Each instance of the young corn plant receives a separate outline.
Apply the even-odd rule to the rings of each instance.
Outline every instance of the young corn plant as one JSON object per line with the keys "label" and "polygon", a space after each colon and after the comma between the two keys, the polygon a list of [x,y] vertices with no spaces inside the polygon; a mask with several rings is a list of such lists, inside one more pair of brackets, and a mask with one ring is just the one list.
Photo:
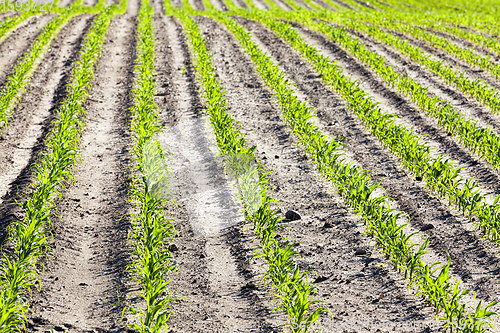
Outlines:
{"label": "young corn plant", "polygon": [[264,276],[264,280],[272,289],[279,303],[275,310],[280,310],[288,315],[288,321],[285,327],[287,331],[295,333],[304,333],[310,330],[321,314],[328,310],[318,304],[319,300],[313,300],[317,290],[309,281],[309,272],[301,272],[297,262],[298,254],[295,249],[296,245],[279,235],[279,229],[283,227],[279,209],[274,206],[278,204],[267,194],[268,182],[263,166],[257,162],[253,154],[255,147],[248,147],[244,136],[235,125],[233,120],[227,112],[227,102],[224,95],[224,91],[216,77],[212,62],[199,28],[192,18],[183,10],[174,10],[171,3],[167,0],[165,6],[167,14],[174,14],[181,22],[190,42],[196,70],[203,89],[203,94],[205,101],[205,107],[213,127],[219,149],[224,158],[227,171],[235,177],[241,196],[247,219],[253,223],[254,231],[260,243],[260,248],[255,252],[255,256],[260,257],[268,264],[268,269]]}
{"label": "young corn plant", "polygon": [[74,17],[80,13],[80,8],[77,6],[70,6],[60,15],[59,15],[46,25],[40,35],[36,38],[31,47],[19,60],[13,69],[13,73],[7,77],[7,82],[0,94],[0,127],[6,128],[8,124],[8,120],[13,116],[13,112],[15,108],[19,103],[33,75],[53,41],[64,26]]}
{"label": "young corn plant", "polygon": [[39,159],[32,165],[34,182],[30,187],[31,194],[28,199],[20,204],[26,214],[23,220],[12,223],[8,232],[9,251],[4,252],[0,260],[0,332],[16,332],[23,331],[26,321],[26,315],[29,308],[28,299],[30,288],[39,284],[39,271],[37,266],[40,262],[39,257],[45,255],[49,249],[49,232],[45,230],[51,226],[51,217],[54,213],[56,202],[62,195],[62,191],[73,179],[71,168],[78,157],[80,137],[85,125],[85,112],[83,105],[88,95],[96,64],[100,56],[102,45],[112,17],[117,13],[118,6],[114,5],[109,7],[97,16],[90,30],[85,38],[79,60],[74,68],[71,82],[68,87],[68,95],[58,108],[57,112],[59,117],[45,142],[46,147]]}
{"label": "young corn plant", "polygon": [[[318,50],[305,42],[295,29],[286,23],[271,19],[261,12],[254,12],[253,17],[267,26],[280,37],[284,39],[312,64],[317,71],[321,74],[324,81],[332,90],[340,94],[346,101],[350,110],[363,122],[371,133],[380,139],[383,144],[399,157],[402,165],[416,176],[424,179],[427,187],[436,192],[439,196],[448,198],[450,204],[461,208],[464,214],[470,217],[477,216],[479,220],[477,225],[494,243],[500,243],[498,236],[499,221],[497,216],[489,213],[498,209],[488,202],[488,198],[480,193],[480,188],[475,180],[467,180],[459,176],[459,170],[451,160],[443,160],[441,155],[434,158],[430,157],[430,146],[424,142],[405,127],[394,122],[397,116],[383,113],[377,103],[353,81],[344,75],[336,64],[332,63],[330,59],[320,54]],[[465,191],[461,188],[468,181],[474,190]],[[295,17],[294,14],[282,14],[281,17],[290,16]],[[471,122],[465,122],[464,127],[472,126]],[[442,108],[447,112],[451,112],[451,108]],[[249,16],[248,12],[242,12],[242,15]]]}
{"label": "young corn plant", "polygon": [[169,203],[168,188],[170,172],[165,162],[166,155],[155,136],[161,129],[157,117],[158,108],[154,101],[155,91],[155,68],[154,64],[155,54],[155,33],[152,19],[154,10],[148,0],[142,0],[138,16],[138,23],[136,37],[137,42],[136,77],[133,91],[134,103],[130,110],[131,120],[130,126],[134,142],[133,152],[135,172],[131,179],[130,196],[136,210],[132,215],[132,229],[129,235],[129,240],[134,250],[128,270],[141,289],[137,294],[145,301],[146,308],[131,306],[124,308],[136,317],[136,322],[131,324],[131,328],[142,333],[167,331],[167,323],[172,311],[171,306],[174,296],[169,287],[170,279],[169,275],[177,270],[178,266],[175,262],[169,247],[176,234],[171,218],[163,211]]}
{"label": "young corn plant", "polygon": [[[254,43],[249,33],[226,14],[219,12],[199,13],[211,17],[222,23],[236,38],[244,50],[251,58],[262,78],[272,90],[282,110],[282,116],[316,164],[323,175],[335,185],[339,193],[354,211],[361,215],[367,224],[367,232],[375,237],[379,246],[387,255],[394,267],[410,278],[410,283],[417,286],[439,313],[445,309],[453,309],[445,312],[445,321],[459,325],[466,332],[484,332],[491,323],[487,319],[497,314],[486,310],[497,302],[493,302],[484,307],[479,306],[480,310],[464,312],[457,309],[466,308],[461,299],[470,291],[460,291],[454,296],[449,276],[447,265],[433,269],[436,264],[424,264],[421,258],[427,246],[428,240],[418,247],[410,241],[411,235],[404,234],[404,225],[399,224],[398,220],[403,213],[391,209],[386,197],[373,197],[373,191],[379,186],[372,183],[370,177],[365,170],[354,164],[346,163],[340,148],[340,141],[328,140],[310,120],[312,108],[306,103],[299,100],[294,93],[292,82],[287,79],[283,71],[267,56],[261,51],[258,45]],[[336,83],[343,89],[358,96],[356,102],[363,107],[371,106],[366,101],[354,83],[345,80]],[[407,140],[407,133],[400,128],[395,140]],[[273,255],[272,247],[259,255],[268,257]],[[433,302],[435,295],[439,295],[439,303]]]}
{"label": "young corn plant", "polygon": [[[330,12],[325,11],[318,14],[314,14],[309,16],[343,25],[360,32],[364,32],[378,41],[395,48],[415,62],[423,65],[439,76],[445,81],[455,86],[462,91],[476,99],[479,102],[488,107],[495,113],[500,113],[500,96],[497,90],[484,81],[479,79],[473,80],[469,78],[465,72],[461,72],[445,62],[438,59],[434,59],[431,55],[424,51],[419,47],[411,45],[408,41],[404,40],[392,33],[383,30],[377,25],[383,25],[384,20],[380,19],[370,24],[346,17]],[[499,69],[491,69],[497,74]],[[484,65],[482,60],[475,60],[478,62]]]}
{"label": "young corn plant", "polygon": [[344,28],[337,28],[327,24],[310,21],[307,25],[310,28],[325,34],[331,39],[343,46],[350,53],[368,65],[391,86],[397,88],[399,92],[404,94],[410,98],[416,105],[428,115],[436,119],[439,125],[449,133],[456,136],[458,140],[471,150],[488,161],[492,166],[498,169],[500,168],[500,137],[490,128],[481,128],[475,121],[468,119],[441,98],[428,93],[428,88],[423,86],[406,75],[397,71],[389,65],[383,57],[376,53],[368,50],[364,44],[357,39],[349,35]]}

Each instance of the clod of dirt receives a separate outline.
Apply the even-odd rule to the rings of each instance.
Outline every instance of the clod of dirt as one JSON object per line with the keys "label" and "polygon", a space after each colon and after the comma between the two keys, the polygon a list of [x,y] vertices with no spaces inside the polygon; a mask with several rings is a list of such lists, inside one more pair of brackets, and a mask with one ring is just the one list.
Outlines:
{"label": "clod of dirt", "polygon": [[172,243],[169,247],[169,251],[171,252],[175,252],[179,250],[178,249],[177,245],[173,244]]}
{"label": "clod of dirt", "polygon": [[325,276],[319,276],[317,277],[316,278],[313,283],[319,283],[327,280],[329,278]]}
{"label": "clod of dirt", "polygon": [[432,229],[434,229],[434,225],[432,224],[424,224],[420,229],[420,231],[424,231]]}
{"label": "clod of dirt", "polygon": [[290,221],[300,220],[301,218],[300,214],[297,212],[293,210],[288,210],[285,214],[285,218]]}
{"label": "clod of dirt", "polygon": [[328,221],[326,221],[323,226],[323,228],[333,228],[333,226],[332,222]]}
{"label": "clod of dirt", "polygon": [[36,324],[45,325],[43,324],[48,324],[48,321],[44,319],[41,317],[36,317],[32,318],[33,323]]}
{"label": "clod of dirt", "polygon": [[355,255],[358,256],[366,255],[367,253],[367,251],[362,249],[358,249],[355,251]]}
{"label": "clod of dirt", "polygon": [[241,287],[242,290],[252,290],[256,289],[256,287],[254,283],[252,282],[250,282]]}

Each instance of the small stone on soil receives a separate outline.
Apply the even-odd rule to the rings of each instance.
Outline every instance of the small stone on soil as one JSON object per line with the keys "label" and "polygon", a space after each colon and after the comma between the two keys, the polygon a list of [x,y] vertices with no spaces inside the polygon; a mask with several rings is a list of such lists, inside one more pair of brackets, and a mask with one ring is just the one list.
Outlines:
{"label": "small stone on soil", "polygon": [[329,278],[325,276],[318,276],[314,281],[314,283],[319,283],[327,280]]}
{"label": "small stone on soil", "polygon": [[362,249],[358,249],[355,251],[355,255],[359,256],[364,255],[368,254],[367,253],[367,251]]}
{"label": "small stone on soil", "polygon": [[249,289],[247,290],[251,290],[256,289],[256,287],[254,283],[252,282],[250,282],[241,287],[241,289],[245,290]]}
{"label": "small stone on soil", "polygon": [[288,210],[285,214],[285,218],[290,221],[300,220],[301,218],[300,214],[297,212],[293,210]]}
{"label": "small stone on soil", "polygon": [[432,224],[425,224],[419,229],[422,231],[431,230],[429,229],[434,229],[434,225]]}
{"label": "small stone on soil", "polygon": [[323,228],[333,228],[333,224],[329,221],[326,221],[323,226]]}
{"label": "small stone on soil", "polygon": [[178,249],[177,245],[173,244],[172,243],[169,247],[169,251],[171,252],[175,252],[179,250]]}

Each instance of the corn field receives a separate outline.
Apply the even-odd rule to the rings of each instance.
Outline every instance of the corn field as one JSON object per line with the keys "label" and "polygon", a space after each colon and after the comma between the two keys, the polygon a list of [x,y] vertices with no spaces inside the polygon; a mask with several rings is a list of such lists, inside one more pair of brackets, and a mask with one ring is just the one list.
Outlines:
{"label": "corn field", "polygon": [[0,270],[0,332],[289,332],[500,332],[500,3],[495,0],[371,0],[98,0],[6,1],[0,7]]}

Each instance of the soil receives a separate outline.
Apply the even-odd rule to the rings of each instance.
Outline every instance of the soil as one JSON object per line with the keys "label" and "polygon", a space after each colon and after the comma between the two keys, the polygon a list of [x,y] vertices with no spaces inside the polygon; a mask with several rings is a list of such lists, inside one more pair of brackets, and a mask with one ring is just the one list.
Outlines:
{"label": "soil", "polygon": [[3,42],[0,46],[0,55],[2,59],[0,66],[1,87],[5,86],[6,75],[11,74],[12,69],[15,65],[20,57],[27,51],[29,50],[30,46],[43,29],[44,26],[51,20],[52,16],[45,15],[43,16],[33,16],[20,23],[15,32],[10,34]]}
{"label": "soil", "polygon": [[[154,18],[156,30],[166,34],[157,34],[158,56],[158,86],[166,89],[159,91],[157,100],[161,113],[160,118],[167,126],[159,140],[172,158],[170,165],[173,173],[171,193],[177,204],[169,209],[180,238],[175,243],[178,249],[175,253],[179,263],[179,272],[172,281],[172,289],[181,298],[176,306],[180,310],[173,313],[169,325],[171,332],[196,332],[200,331],[229,332],[274,332],[277,324],[269,306],[269,295],[253,289],[260,284],[256,274],[249,271],[251,250],[246,248],[251,241],[248,232],[244,231],[245,223],[233,184],[225,177],[221,161],[216,159],[217,149],[206,117],[202,112],[202,107],[188,50],[180,25],[173,19],[158,15]],[[158,3],[156,8],[162,8]]]}
{"label": "soil", "polygon": [[479,67],[469,65],[466,61],[459,58],[444,50],[435,48],[425,42],[411,36],[398,33],[395,33],[395,35],[405,40],[408,40],[412,45],[417,46],[435,58],[444,61],[452,66],[452,70],[458,70],[466,73],[466,77],[473,81],[478,79],[483,80],[490,86],[490,89],[495,89],[498,91],[500,88],[500,82],[490,71],[482,69]]}
{"label": "soil", "polygon": [[[166,161],[171,170],[170,203],[165,209],[178,233],[170,247],[179,269],[168,276],[174,298],[167,331],[180,333],[203,332],[282,332],[287,316],[273,309],[279,304],[262,278],[267,265],[253,255],[259,246],[244,213],[233,179],[226,174],[203,103],[203,97],[186,37],[178,20],[164,15],[163,0],[150,0],[154,8],[156,88],[154,97],[163,131],[157,137],[168,156]],[[328,181],[323,179],[284,122],[278,104],[235,38],[220,24],[208,18],[196,17],[213,59],[216,75],[226,92],[228,110],[245,135],[250,146],[256,145],[255,156],[269,172],[270,193],[283,213],[294,209],[302,218],[287,223],[280,234],[296,244],[299,265],[317,289],[316,298],[332,312],[319,317],[324,332],[441,332],[435,313],[379,251],[373,239],[365,234],[364,222],[350,210]],[[41,288],[31,290],[27,332],[126,332],[134,317],[124,307],[133,306],[144,307],[144,303],[135,293],[140,290],[127,271],[132,250],[127,237],[131,227],[130,214],[134,209],[128,195],[129,179],[133,174],[132,139],[129,128],[136,50],[135,37],[140,0],[129,0],[127,14],[113,18],[87,101],[86,128],[80,142],[80,159],[73,168],[74,181],[65,188],[52,222],[51,252],[42,259]],[[400,165],[399,160],[370,134],[337,94],[331,91],[302,57],[261,24],[237,18],[238,22],[251,31],[255,41],[295,82],[298,95],[316,109],[318,127],[329,137],[342,138],[347,155],[368,171],[392,199],[395,207],[409,214],[409,229],[431,239],[426,260],[452,261],[451,273],[483,301],[494,301],[500,294],[500,249],[474,230],[474,223],[429,191]],[[23,217],[19,207],[10,204],[23,199],[32,182],[30,166],[38,159],[62,101],[84,38],[96,15],[79,15],[63,28],[35,73],[10,123],[0,136],[0,238],[4,241],[7,228]],[[344,73],[355,79],[386,111],[399,115],[401,122],[426,139],[438,154],[455,159],[465,175],[476,178],[487,193],[500,194],[500,177],[496,171],[443,131],[437,124],[355,58],[324,37],[296,25],[305,39],[339,64]],[[429,93],[440,96],[480,124],[500,131],[500,120],[486,108],[445,83],[425,68],[414,64],[394,50],[362,34],[356,34],[370,49],[385,57],[391,65],[429,87]],[[0,44],[0,88],[16,63],[53,15],[40,15],[29,19]],[[227,10],[223,0],[212,0],[215,9]],[[203,10],[202,0],[189,0],[194,9]],[[452,57],[442,58],[461,68],[467,67]],[[265,1],[255,0],[256,8],[267,8]],[[495,80],[477,71],[471,76]],[[276,3],[284,9],[290,9],[283,0]],[[94,5],[98,0],[84,0],[85,5]],[[246,8],[243,0],[237,0],[235,5]],[[467,46],[466,42],[453,38],[456,43]],[[175,8],[182,5],[180,0],[174,0]],[[428,50],[438,57],[442,51]]]}

